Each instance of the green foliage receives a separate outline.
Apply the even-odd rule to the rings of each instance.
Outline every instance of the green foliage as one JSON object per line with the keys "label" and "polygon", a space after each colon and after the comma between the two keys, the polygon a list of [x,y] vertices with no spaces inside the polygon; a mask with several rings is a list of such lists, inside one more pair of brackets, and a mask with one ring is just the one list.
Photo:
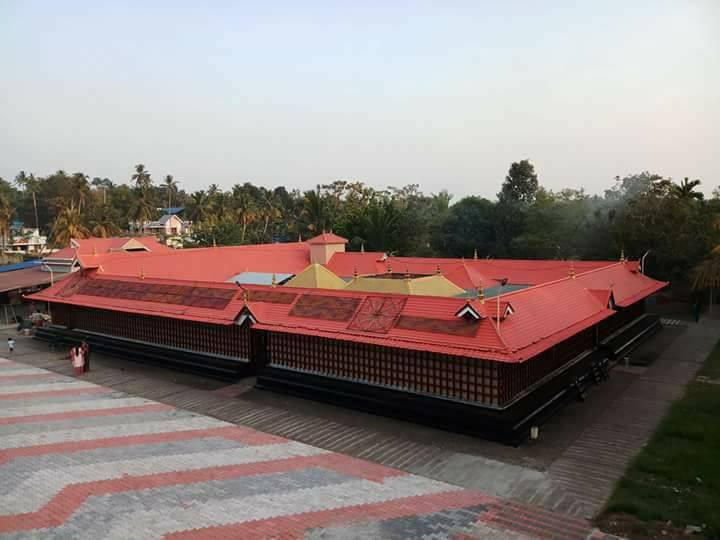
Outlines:
{"label": "green foliage", "polygon": [[[692,381],[688,386],[685,396],[674,404],[649,443],[631,465],[610,500],[605,512],[623,512],[635,515],[644,521],[671,520],[675,526],[683,527],[688,524],[707,524],[706,538],[720,538],[720,463],[717,458],[720,453],[720,390],[718,385]],[[720,377],[720,342],[709,357],[699,374],[716,380]]]}
{"label": "green foliage", "polygon": [[[471,195],[453,203],[450,193],[424,194],[416,184],[377,189],[358,181],[340,180],[303,192],[279,186],[271,190],[245,181],[225,191],[215,183],[188,196],[173,175],[165,174],[160,185],[154,185],[149,170],[142,164],[137,164],[125,183],[113,183],[110,179],[60,171],[42,178],[20,171],[13,185],[0,179],[0,191],[16,218],[29,225],[37,223],[44,232],[51,231],[60,215],[70,207],[80,216],[78,225],[97,235],[117,234],[125,230],[137,231],[144,222],[154,219],[160,206],[186,206],[184,218],[193,221],[197,235],[214,234],[219,243],[220,230],[212,232],[213,227],[222,223],[227,233],[222,236],[239,244],[297,241],[330,230],[349,239],[348,250],[375,250],[406,256],[471,256],[475,250],[483,257],[617,260],[622,249],[628,257],[639,258],[650,249],[646,264],[653,277],[690,283],[695,269],[720,242],[720,196],[704,201],[697,189],[700,181],[685,179],[678,184],[649,171],[617,178],[603,196],[590,196],[581,190],[567,189],[555,192],[542,188],[532,162],[522,160],[511,164],[495,202]],[[209,235],[201,241],[211,246]]]}
{"label": "green foliage", "polygon": [[187,245],[196,247],[225,246],[237,245],[241,243],[242,233],[242,227],[237,223],[228,219],[224,219],[217,222],[210,224],[201,225],[194,230],[193,235],[193,242]]}

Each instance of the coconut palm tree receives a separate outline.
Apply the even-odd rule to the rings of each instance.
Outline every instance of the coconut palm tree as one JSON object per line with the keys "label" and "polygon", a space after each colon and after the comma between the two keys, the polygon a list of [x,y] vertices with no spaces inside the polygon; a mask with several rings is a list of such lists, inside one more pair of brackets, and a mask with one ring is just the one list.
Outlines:
{"label": "coconut palm tree", "polygon": [[689,181],[688,177],[685,177],[683,181],[677,184],[673,184],[670,188],[670,194],[675,198],[687,200],[702,200],[704,197],[703,193],[694,190],[701,184],[700,180]]}
{"label": "coconut palm tree", "polygon": [[384,251],[390,249],[392,240],[396,236],[400,214],[392,199],[388,198],[371,203],[362,219],[362,226],[363,236],[371,248],[380,251]]}
{"label": "coconut palm tree", "polygon": [[87,202],[90,195],[90,187],[87,175],[78,172],[73,174],[71,182],[73,192],[71,197],[73,201],[77,201],[77,209],[78,213],[82,213],[83,207],[87,205]]}
{"label": "coconut palm tree", "polygon": [[172,207],[172,196],[177,193],[177,189],[178,183],[174,179],[173,175],[165,175],[163,182],[163,186],[167,194],[167,204],[168,208]]}
{"label": "coconut palm tree", "polygon": [[36,196],[39,188],[39,183],[33,174],[27,175],[23,170],[15,177],[15,183],[19,186],[24,189],[26,193],[30,193],[32,197],[35,221],[35,228],[39,230],[39,222]]}
{"label": "coconut palm tree", "polygon": [[309,190],[304,193],[303,202],[303,206],[300,217],[309,230],[314,233],[320,233],[326,230],[331,224],[329,207],[325,199],[321,193],[320,186],[317,186],[316,190]]}
{"label": "coconut palm tree", "polygon": [[90,223],[92,235],[97,237],[106,238],[114,236],[120,233],[120,229],[113,218],[113,208],[108,205],[102,205],[96,207],[91,217]]}
{"label": "coconut palm tree", "polygon": [[190,204],[189,219],[195,223],[203,223],[209,219],[211,211],[210,199],[204,190],[194,192],[190,197]]}
{"label": "coconut palm tree", "polygon": [[693,290],[697,292],[708,290],[710,295],[709,307],[710,313],[712,313],[713,295],[714,289],[720,286],[720,256],[716,255],[712,255],[696,266],[693,272]]}
{"label": "coconut palm tree", "polygon": [[144,164],[137,164],[135,167],[135,172],[131,177],[137,187],[143,190],[149,188],[152,182],[150,172],[145,168]]}
{"label": "coconut palm tree", "polygon": [[237,222],[241,224],[241,243],[245,242],[248,227],[257,220],[257,208],[255,202],[251,196],[244,190],[242,186],[238,184],[233,187],[233,204],[235,211]]}
{"label": "coconut palm tree", "polygon": [[11,222],[14,212],[14,211],[8,199],[0,192],[0,234],[2,241],[2,253],[0,253],[0,257],[4,257],[8,237],[10,230]]}
{"label": "coconut palm tree", "polygon": [[72,238],[79,239],[86,238],[91,234],[88,230],[82,223],[80,211],[72,204],[60,212],[52,228],[51,235],[53,242],[56,246],[68,246]]}
{"label": "coconut palm tree", "polygon": [[147,192],[139,189],[128,211],[128,219],[131,224],[135,224],[138,228],[142,228],[145,223],[151,220],[156,210],[149,200]]}

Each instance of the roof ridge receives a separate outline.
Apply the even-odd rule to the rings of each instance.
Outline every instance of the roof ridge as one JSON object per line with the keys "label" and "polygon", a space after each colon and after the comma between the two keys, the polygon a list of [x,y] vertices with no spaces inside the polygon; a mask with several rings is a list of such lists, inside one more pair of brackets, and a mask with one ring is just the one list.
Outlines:
{"label": "roof ridge", "polygon": [[591,269],[581,273],[577,273],[574,278],[570,276],[566,276],[554,280],[536,284],[521,289],[510,291],[509,292],[495,295],[495,297],[504,296],[517,295],[521,293],[533,291],[542,287],[546,287],[570,280],[579,278],[588,274],[604,270],[621,264],[623,263],[618,262],[610,265]]}

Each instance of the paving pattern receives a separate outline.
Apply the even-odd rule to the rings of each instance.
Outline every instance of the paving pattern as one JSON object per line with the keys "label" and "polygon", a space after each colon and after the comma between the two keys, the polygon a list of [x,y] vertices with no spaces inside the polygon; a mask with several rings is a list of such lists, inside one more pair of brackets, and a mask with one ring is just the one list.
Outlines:
{"label": "paving pattern", "polygon": [[591,529],[585,521],[406,472],[137,397],[92,383],[0,358],[0,538],[261,538],[356,539],[611,538]]}

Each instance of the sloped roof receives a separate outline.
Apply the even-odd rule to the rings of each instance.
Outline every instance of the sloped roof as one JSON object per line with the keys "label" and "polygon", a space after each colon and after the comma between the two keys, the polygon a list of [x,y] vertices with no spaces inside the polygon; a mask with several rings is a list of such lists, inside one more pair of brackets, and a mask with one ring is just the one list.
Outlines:
{"label": "sloped roof", "polygon": [[317,244],[318,245],[347,244],[348,240],[335,234],[331,233],[323,233],[308,240],[307,243],[313,245]]}
{"label": "sloped roof", "polygon": [[[95,271],[87,272],[83,271],[72,274],[63,282],[52,287],[29,296],[33,300],[49,301],[95,308],[219,324],[232,324],[243,307],[242,291],[236,284],[228,284],[131,277],[104,276]],[[213,299],[221,301],[213,306]]]}
{"label": "sloped roof", "polygon": [[361,276],[349,282],[345,288],[349,290],[383,293],[390,293],[412,295],[455,297],[463,294],[466,291],[454,284],[442,275],[434,275],[417,278],[401,279],[391,279],[379,277]]}
{"label": "sloped roof", "polygon": [[246,246],[195,248],[179,250],[168,249],[163,252],[139,253],[118,253],[97,260],[103,269],[103,273],[121,276],[138,276],[142,267],[146,277],[223,282],[242,272],[253,272],[285,274],[298,274],[310,264],[309,246],[305,243],[287,243],[285,244],[265,244]]}
{"label": "sloped roof", "polygon": [[383,252],[335,252],[325,266],[330,270],[337,275],[341,277],[352,277],[356,271],[359,275],[380,273],[385,255]]}
{"label": "sloped roof", "polygon": [[319,288],[328,289],[341,289],[346,286],[346,282],[323,266],[314,262],[301,272],[290,279],[284,286],[291,287]]}
{"label": "sloped roof", "polygon": [[38,267],[31,267],[10,272],[0,273],[0,293],[20,289],[26,289],[37,286],[45,285],[51,283],[51,277],[56,283],[68,275],[66,274],[55,273],[54,276]]}
{"label": "sloped roof", "polygon": [[[634,266],[622,263],[611,265],[505,294],[496,299],[482,301],[462,298],[292,287],[242,286],[220,283],[105,275],[98,272],[82,272],[69,277],[69,284],[63,283],[31,296],[33,299],[222,324],[232,324],[245,305],[256,322],[256,328],[271,331],[321,336],[329,338],[506,362],[521,362],[612,315],[615,311],[606,307],[604,291],[611,291],[617,305],[630,305],[667,285],[634,271]],[[482,317],[478,322],[455,316],[468,303]],[[496,321],[498,300],[502,316],[511,305],[513,314]],[[199,306],[182,299],[200,297]],[[222,306],[212,298],[223,297],[228,301]],[[199,293],[188,293],[187,288],[201,288]],[[383,281],[402,283],[406,280],[387,279]],[[116,284],[86,283],[104,281]]]}

